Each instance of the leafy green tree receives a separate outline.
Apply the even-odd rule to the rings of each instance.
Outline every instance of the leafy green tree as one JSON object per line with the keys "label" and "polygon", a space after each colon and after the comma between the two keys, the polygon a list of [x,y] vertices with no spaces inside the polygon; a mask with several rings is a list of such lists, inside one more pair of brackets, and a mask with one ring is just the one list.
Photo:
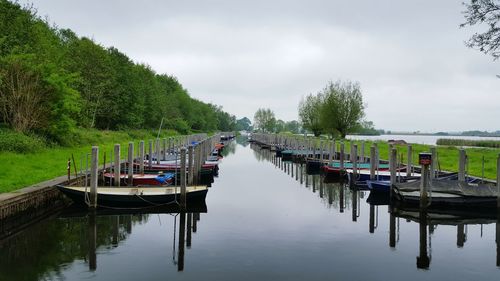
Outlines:
{"label": "leafy green tree", "polygon": [[285,126],[285,130],[293,133],[296,134],[300,133],[300,125],[298,121],[294,120],[286,122]]}
{"label": "leafy green tree", "polygon": [[134,63],[128,56],[114,47],[106,48],[88,38],[78,36],[69,29],[58,29],[36,15],[36,10],[31,6],[21,7],[18,3],[0,0],[0,112],[1,122],[20,132],[34,132],[62,143],[75,127],[106,129],[157,128],[163,119],[166,127],[176,129],[183,133],[194,131],[234,130],[236,122],[235,117],[223,111],[221,107],[193,99],[175,77],[165,74],[158,74],[147,65]]}
{"label": "leafy green tree", "polygon": [[277,120],[276,120],[274,128],[274,132],[277,133],[282,132],[286,130],[286,125],[285,121],[284,121],[280,119],[279,119]]}
{"label": "leafy green tree", "polygon": [[321,112],[323,101],[323,97],[321,93],[316,95],[310,94],[302,99],[299,105],[299,119],[301,123],[304,128],[310,130],[315,136],[319,136],[323,132],[323,128],[321,122]]}
{"label": "leafy green tree", "polygon": [[237,120],[236,123],[236,130],[241,131],[251,131],[251,121],[247,117],[243,117],[243,118]]}
{"label": "leafy green tree", "polygon": [[274,113],[274,112],[269,109],[267,109],[259,108],[254,115],[254,123],[255,129],[256,129],[262,132],[273,132],[275,127],[276,119]]}
{"label": "leafy green tree", "polygon": [[321,123],[323,128],[332,135],[338,132],[341,138],[345,138],[348,133],[353,132],[358,128],[364,116],[364,107],[362,99],[362,95],[359,83],[347,81],[345,82],[338,81],[334,83],[330,81],[321,94],[324,96],[324,101],[321,107]]}

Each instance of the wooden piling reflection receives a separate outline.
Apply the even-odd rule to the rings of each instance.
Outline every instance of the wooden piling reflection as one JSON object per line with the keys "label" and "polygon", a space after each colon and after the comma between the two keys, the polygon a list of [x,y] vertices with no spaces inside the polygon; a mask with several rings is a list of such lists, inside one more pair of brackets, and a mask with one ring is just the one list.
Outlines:
{"label": "wooden piling reflection", "polygon": [[369,233],[374,233],[375,227],[375,205],[370,204],[369,211]]}
{"label": "wooden piling reflection", "polygon": [[96,216],[96,214],[94,210],[93,210],[89,212],[88,219],[88,252],[89,270],[91,271],[95,271],[97,267],[96,253],[97,237]]}
{"label": "wooden piling reflection", "polygon": [[458,224],[457,227],[457,243],[456,243],[458,248],[463,248],[466,239],[465,232],[465,225],[463,224]]}
{"label": "wooden piling reflection", "polygon": [[389,245],[391,248],[395,248],[396,246],[396,218],[394,214],[392,213],[390,213],[389,232]]}
{"label": "wooden piling reflection", "polygon": [[352,192],[352,221],[355,222],[357,221],[358,209],[358,202],[357,198],[358,194],[358,191],[354,189]]}
{"label": "wooden piling reflection", "polygon": [[184,260],[185,244],[185,240],[186,220],[186,213],[182,211],[179,215],[179,231],[178,252],[178,271],[183,271],[184,269]]}
{"label": "wooden piling reflection", "polygon": [[417,268],[422,269],[428,269],[430,264],[430,258],[428,254],[428,246],[427,235],[428,237],[427,228],[427,212],[425,208],[420,209],[419,220],[419,255],[417,258]]}

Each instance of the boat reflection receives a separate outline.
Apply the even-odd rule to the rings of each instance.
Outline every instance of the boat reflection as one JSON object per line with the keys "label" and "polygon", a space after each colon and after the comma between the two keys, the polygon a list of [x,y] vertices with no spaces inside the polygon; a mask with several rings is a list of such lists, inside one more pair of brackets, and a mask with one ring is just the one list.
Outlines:
{"label": "boat reflection", "polygon": [[[16,233],[4,234],[0,244],[0,280],[40,280],[65,279],[60,274],[67,267],[73,264],[83,263],[87,265],[89,272],[97,272],[99,264],[99,256],[119,247],[132,235],[134,227],[144,225],[152,218],[164,214],[168,214],[174,216],[174,226],[169,228],[173,231],[174,243],[173,250],[173,262],[178,271],[183,271],[185,267],[184,257],[186,248],[190,250],[192,243],[192,234],[197,232],[197,223],[200,219],[200,213],[206,213],[208,209],[204,206],[194,206],[186,212],[170,209],[154,209],[147,211],[133,212],[122,210],[108,210],[84,211],[79,208],[69,208],[62,211],[56,216],[39,221]],[[23,264],[26,270],[17,270],[19,264]]]}
{"label": "boat reflection", "polygon": [[495,241],[496,245],[496,266],[500,267],[500,214],[469,211],[462,211],[458,213],[436,212],[436,210],[418,209],[403,209],[399,206],[392,206],[387,193],[373,192],[356,189],[337,179],[328,178],[320,174],[308,172],[305,164],[288,161],[284,161],[268,149],[262,149],[256,145],[251,145],[256,157],[260,161],[266,160],[271,162],[279,169],[289,175],[306,188],[317,194],[327,208],[335,208],[342,214],[346,209],[351,211],[351,221],[357,223],[360,219],[363,206],[360,199],[367,197],[366,201],[369,210],[368,225],[368,233],[374,234],[379,225],[379,208],[387,205],[387,213],[383,211],[383,218],[387,218],[389,231],[388,244],[391,249],[395,250],[399,241],[400,229],[400,219],[419,224],[418,248],[419,248],[416,264],[417,269],[430,269],[432,257],[431,239],[439,225],[456,226],[456,248],[463,248],[467,242],[467,230],[470,225],[481,225],[481,227],[495,223],[496,227]]}

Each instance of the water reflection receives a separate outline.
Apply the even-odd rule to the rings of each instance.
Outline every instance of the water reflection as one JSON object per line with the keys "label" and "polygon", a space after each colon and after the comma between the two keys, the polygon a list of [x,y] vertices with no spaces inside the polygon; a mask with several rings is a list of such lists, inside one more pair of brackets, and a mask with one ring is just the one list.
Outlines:
{"label": "water reflection", "polygon": [[379,206],[387,206],[387,213],[383,215],[388,218],[388,245],[390,249],[396,250],[400,234],[400,218],[410,223],[418,223],[418,255],[416,259],[416,269],[430,269],[432,257],[432,238],[436,233],[438,226],[448,227],[455,226],[456,247],[459,249],[464,247],[468,239],[468,226],[480,226],[482,239],[483,227],[495,223],[496,265],[500,267],[500,215],[482,214],[488,217],[474,217],[474,214],[462,214],[466,216],[441,214],[432,213],[425,209],[408,211],[391,208],[387,194],[376,193],[370,194],[370,192],[356,189],[337,179],[326,178],[316,172],[312,172],[307,169],[305,164],[283,161],[267,149],[260,149],[257,145],[252,145],[256,159],[260,161],[266,160],[271,162],[280,170],[289,175],[306,188],[317,194],[326,207],[336,209],[340,213],[350,209],[351,221],[357,223],[361,215],[362,206],[361,199],[367,197],[368,215],[368,233],[374,234],[379,225]]}
{"label": "water reflection", "polygon": [[59,215],[29,226],[24,226],[25,231],[4,235],[0,233],[0,247],[0,280],[161,280],[170,279],[193,280],[197,279],[218,280],[327,280],[331,278],[345,280],[380,280],[395,279],[418,280],[498,280],[500,273],[498,269],[500,250],[500,223],[495,216],[471,216],[440,214],[391,207],[387,199],[363,190],[352,189],[344,183],[307,173],[305,164],[282,161],[272,151],[234,144],[234,148],[228,145],[227,156],[221,163],[221,175],[207,194],[208,213],[206,206],[181,212],[176,210],[153,211],[146,213],[99,212],[95,213],[67,210]]}
{"label": "water reflection", "polygon": [[[164,219],[169,217],[174,219],[174,224],[171,228],[174,246],[172,250],[173,262],[178,271],[183,271],[185,266],[185,248],[190,249],[192,244],[192,234],[197,232],[197,223],[200,218],[200,213],[189,213],[183,212],[175,214],[168,213],[162,218],[157,214],[140,213],[136,214],[113,215],[109,212],[101,213],[95,211],[91,212],[84,212],[80,210],[68,209],[59,214],[57,219],[44,220],[32,225],[28,231],[22,231],[5,239],[0,242],[0,280],[28,280],[65,279],[62,272],[78,264],[86,264],[90,274],[99,270],[99,258],[103,252],[108,252],[113,249],[120,250],[120,248],[133,233],[134,228],[150,223],[151,219]],[[178,244],[174,245],[177,238]],[[23,265],[21,270],[19,264]]]}

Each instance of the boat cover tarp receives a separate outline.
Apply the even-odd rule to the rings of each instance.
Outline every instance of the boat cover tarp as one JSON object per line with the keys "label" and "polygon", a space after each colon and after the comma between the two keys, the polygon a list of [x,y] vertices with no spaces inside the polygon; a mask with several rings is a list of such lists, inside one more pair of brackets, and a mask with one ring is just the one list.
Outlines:
{"label": "boat cover tarp", "polygon": [[[433,192],[437,192],[455,194],[463,196],[478,197],[497,197],[497,188],[489,185],[483,184],[470,184],[466,182],[455,180],[442,180],[434,179],[429,181],[430,185],[429,191]],[[405,191],[407,192],[420,190],[420,180],[416,181],[403,183],[396,183],[395,187],[401,191]]]}

